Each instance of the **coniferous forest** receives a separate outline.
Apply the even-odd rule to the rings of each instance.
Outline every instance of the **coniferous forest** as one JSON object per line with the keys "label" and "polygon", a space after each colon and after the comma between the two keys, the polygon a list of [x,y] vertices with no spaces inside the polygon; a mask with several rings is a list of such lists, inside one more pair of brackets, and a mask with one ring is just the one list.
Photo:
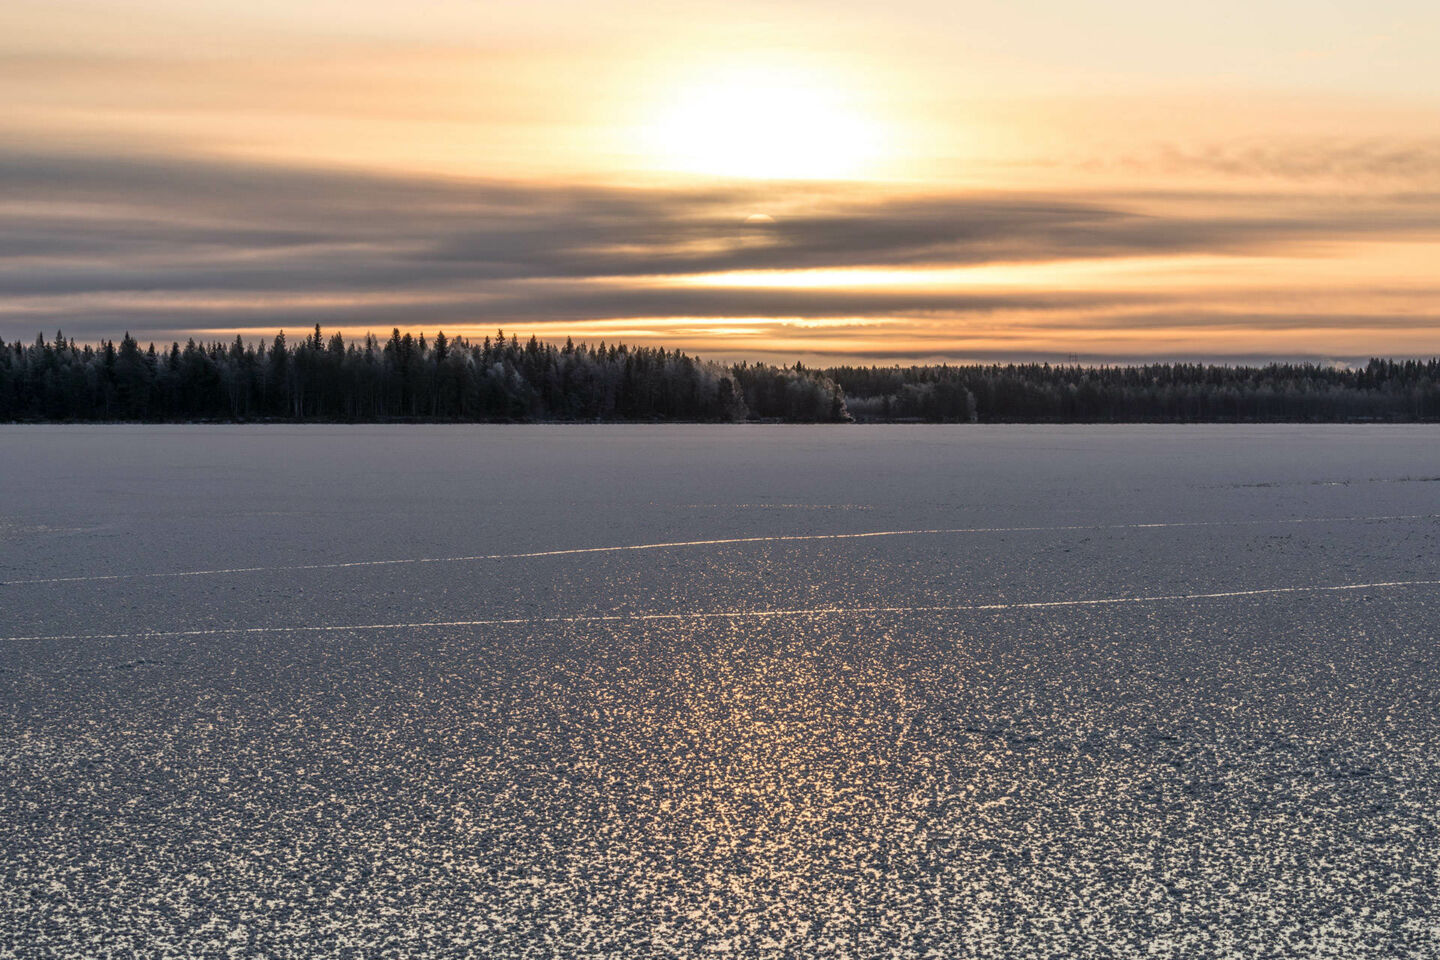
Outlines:
{"label": "coniferous forest", "polygon": [[450,421],[531,420],[742,420],[752,417],[793,421],[844,420],[844,401],[834,383],[815,371],[758,365],[723,366],[662,348],[544,343],[499,335],[477,343],[439,333],[432,339],[394,331],[386,342],[370,336],[348,344],[339,333],[326,336],[318,326],[308,337],[290,342],[282,331],[270,343],[173,343],[165,349],[141,345],[129,335],[94,346],[77,344],[58,333],[53,340],[6,344],[0,354],[0,420],[120,420],[124,421],[279,420],[385,421],[406,419]]}
{"label": "coniferous forest", "polygon": [[141,345],[131,336],[90,346],[63,337],[0,344],[0,421],[388,420],[465,421],[582,420],[784,421],[1089,422],[1440,421],[1440,361],[1373,360],[1359,369],[1308,364],[1245,366],[1158,364],[1100,367],[1044,364],[835,367],[824,370],[759,363],[719,364],[663,348],[549,343],[499,334],[481,341],[393,332],[385,342],[369,335],[354,343],[319,329],[293,342],[281,332],[271,342]]}
{"label": "coniferous forest", "polygon": [[1407,422],[1440,420],[1440,360],[1406,361],[1372,359],[1362,367],[1352,368],[1313,364],[1276,363],[1257,366],[1232,366],[1188,363],[1100,366],[1033,364],[888,367],[835,367],[823,372],[843,390],[849,414],[858,420],[892,420],[1012,422],[1324,422],[1377,421]]}

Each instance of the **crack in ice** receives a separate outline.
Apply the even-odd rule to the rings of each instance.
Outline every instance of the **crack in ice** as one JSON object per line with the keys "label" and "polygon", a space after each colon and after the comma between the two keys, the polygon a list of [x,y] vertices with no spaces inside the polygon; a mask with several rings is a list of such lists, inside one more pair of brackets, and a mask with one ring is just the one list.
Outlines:
{"label": "crack in ice", "polygon": [[1193,601],[1258,596],[1432,586],[1440,586],[1440,578],[1331,585],[1302,585],[1196,593],[1040,601],[1025,601],[976,604],[891,606],[838,606],[727,611],[579,615],[559,617],[502,618],[362,624],[223,627],[168,631],[0,637],[0,642],[129,639],[282,633],[311,633],[425,629],[490,626],[650,622],[667,621],[764,619],[796,617],[847,616],[924,613],[991,612],[1015,610]]}
{"label": "crack in ice", "polygon": [[1214,526],[1279,525],[1402,521],[1440,519],[1440,514],[1357,516],[1309,518],[1150,522],[1108,524],[910,529],[848,533],[772,535],[659,542],[640,544],[557,549],[536,551],[463,556],[343,561],[305,564],[220,568],[172,572],[111,574],[8,580],[0,580],[0,586],[9,586],[211,576],[269,572],[289,572],[386,566],[494,561],[741,544],[845,540],[891,537],[1036,532],[1064,532],[1208,527]]}

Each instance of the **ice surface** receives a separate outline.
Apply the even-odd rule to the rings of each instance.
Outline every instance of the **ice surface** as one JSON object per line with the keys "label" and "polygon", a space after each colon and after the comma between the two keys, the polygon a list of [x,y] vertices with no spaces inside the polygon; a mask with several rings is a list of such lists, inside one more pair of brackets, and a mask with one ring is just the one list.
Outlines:
{"label": "ice surface", "polygon": [[1440,650],[1440,456],[1436,427],[950,427],[564,426],[64,427],[0,427],[0,904],[0,956],[1169,956],[1440,956]]}

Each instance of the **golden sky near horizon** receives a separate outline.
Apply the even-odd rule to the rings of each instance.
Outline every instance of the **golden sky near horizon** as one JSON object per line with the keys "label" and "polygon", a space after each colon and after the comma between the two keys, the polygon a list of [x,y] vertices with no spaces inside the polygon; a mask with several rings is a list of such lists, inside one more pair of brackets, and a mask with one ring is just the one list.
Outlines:
{"label": "golden sky near horizon", "polygon": [[0,12],[0,336],[12,340],[59,328],[71,336],[226,337],[308,328],[520,333],[658,342],[717,356],[887,360],[1354,357],[1440,354],[1440,59],[1440,8],[1417,0],[1332,3],[1223,0],[1185,10],[1136,0],[939,3],[386,2],[9,1]]}

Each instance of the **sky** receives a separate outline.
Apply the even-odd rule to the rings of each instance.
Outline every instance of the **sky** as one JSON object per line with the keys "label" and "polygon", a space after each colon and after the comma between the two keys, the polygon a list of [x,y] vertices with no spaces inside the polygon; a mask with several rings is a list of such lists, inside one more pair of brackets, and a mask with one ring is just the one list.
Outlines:
{"label": "sky", "polygon": [[660,344],[723,359],[800,359],[810,362],[1269,360],[1341,361],[1440,354],[1440,4],[1418,0],[1223,0],[1187,5],[1121,0],[939,0],[747,2],[383,0],[6,0],[0,21],[0,338],[29,340],[42,330],[93,342],[129,331],[144,340],[261,338],[281,329],[493,333]]}

